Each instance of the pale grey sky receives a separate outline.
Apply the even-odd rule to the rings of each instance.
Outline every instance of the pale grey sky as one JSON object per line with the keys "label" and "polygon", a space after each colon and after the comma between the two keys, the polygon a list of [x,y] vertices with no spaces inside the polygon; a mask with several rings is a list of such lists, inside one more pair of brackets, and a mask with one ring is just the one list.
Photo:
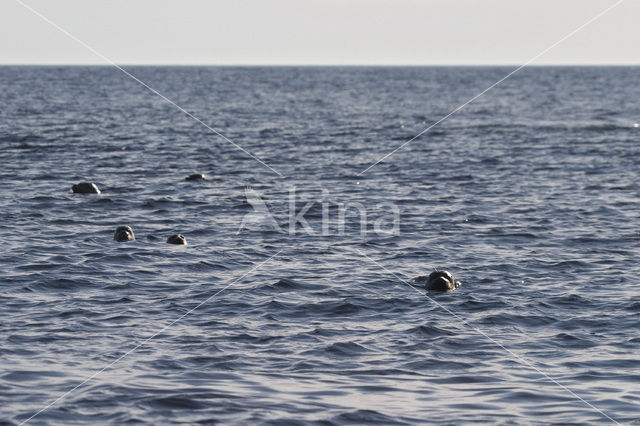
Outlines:
{"label": "pale grey sky", "polygon": [[[173,0],[21,0],[29,5],[118,64],[210,64],[214,65],[245,64],[388,64],[392,65],[493,64],[522,64],[615,2],[610,0]],[[23,7],[15,0],[0,0],[0,64],[104,64],[104,61]],[[640,24],[640,0],[627,0],[620,5],[539,59],[534,64],[640,64]]]}

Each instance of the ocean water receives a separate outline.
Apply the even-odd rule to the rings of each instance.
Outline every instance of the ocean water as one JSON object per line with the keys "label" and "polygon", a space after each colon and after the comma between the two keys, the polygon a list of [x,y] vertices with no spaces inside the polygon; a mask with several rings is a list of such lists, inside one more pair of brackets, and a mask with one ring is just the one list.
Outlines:
{"label": "ocean water", "polygon": [[[638,423],[640,419],[640,126],[640,68],[532,67],[521,71],[368,170],[363,171],[511,71],[507,68],[305,68],[133,67],[126,70],[193,115],[196,120],[113,67],[1,67],[0,72],[0,310],[0,423],[5,424],[261,424],[417,424],[421,423],[572,424]],[[451,293],[430,293],[413,280],[435,268],[448,269],[463,285]],[[71,194],[72,183],[95,181],[102,195]],[[112,233],[118,225],[131,225],[137,240],[117,244]],[[171,233],[184,233],[190,245],[175,247],[164,242]],[[191,173],[205,173],[208,180],[192,182],[183,179]]]}

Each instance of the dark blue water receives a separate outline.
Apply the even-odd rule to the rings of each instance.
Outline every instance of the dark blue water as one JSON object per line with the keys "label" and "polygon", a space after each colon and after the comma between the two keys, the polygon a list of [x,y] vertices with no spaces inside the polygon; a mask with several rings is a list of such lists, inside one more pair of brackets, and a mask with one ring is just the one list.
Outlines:
{"label": "dark blue water", "polygon": [[[0,69],[0,313],[0,420],[7,424],[115,424],[131,423],[392,424],[488,422],[501,424],[637,422],[640,418],[640,142],[640,68],[530,68],[522,71],[363,174],[359,173],[510,71],[504,68],[135,68],[127,70],[269,165],[277,174],[115,68],[4,67]],[[410,286],[412,279],[435,268],[446,268],[464,283],[457,291],[441,294]],[[257,194],[274,218],[270,226],[251,220],[253,208],[245,195]],[[102,188],[102,195],[72,195],[70,185],[87,179]],[[117,225],[132,225],[136,241],[116,243],[112,234]],[[288,224],[291,198],[307,223]],[[168,234],[184,233],[189,246],[166,245]],[[385,217],[399,226],[376,231],[375,221]],[[186,182],[185,175],[205,172],[206,181]],[[339,215],[346,202],[357,207]]]}

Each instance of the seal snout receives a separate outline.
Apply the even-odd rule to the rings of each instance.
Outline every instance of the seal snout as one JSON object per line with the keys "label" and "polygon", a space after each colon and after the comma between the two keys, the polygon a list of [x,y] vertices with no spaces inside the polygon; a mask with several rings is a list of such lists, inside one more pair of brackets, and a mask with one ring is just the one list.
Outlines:
{"label": "seal snout", "polygon": [[460,286],[460,282],[455,280],[455,279],[451,273],[447,271],[442,271],[436,270],[430,274],[427,280],[426,287],[428,290],[445,291],[450,291],[455,289]]}
{"label": "seal snout", "polygon": [[187,245],[187,241],[185,237],[181,234],[175,234],[171,236],[167,239],[167,243],[171,244],[180,245]]}
{"label": "seal snout", "polygon": [[135,240],[135,237],[132,228],[129,226],[120,226],[116,228],[114,235],[114,240],[121,242],[131,241]]}

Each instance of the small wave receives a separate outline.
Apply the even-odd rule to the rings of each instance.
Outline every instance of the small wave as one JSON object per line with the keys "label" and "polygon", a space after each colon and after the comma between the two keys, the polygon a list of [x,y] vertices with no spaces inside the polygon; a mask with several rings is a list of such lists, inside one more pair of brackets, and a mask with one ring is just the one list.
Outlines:
{"label": "small wave", "polygon": [[371,425],[375,424],[394,425],[407,425],[411,424],[395,417],[389,416],[374,410],[357,410],[341,414],[332,418],[332,421],[338,424],[367,424]]}
{"label": "small wave", "polygon": [[407,330],[408,333],[423,336],[433,337],[446,336],[452,336],[456,334],[452,331],[437,327],[435,326],[421,325]]}
{"label": "small wave", "polygon": [[201,410],[209,407],[209,405],[195,399],[182,396],[168,396],[159,398],[147,399],[143,403],[153,407],[163,409],[196,410]]}
{"label": "small wave", "polygon": [[4,380],[14,382],[21,382],[34,381],[49,377],[63,377],[67,375],[64,372],[50,371],[18,370],[14,370],[3,375],[2,378]]}
{"label": "small wave", "polygon": [[278,292],[302,291],[315,290],[320,290],[328,287],[325,285],[313,284],[296,281],[287,278],[283,278],[272,284],[265,284],[257,289]]}
{"label": "small wave", "polygon": [[588,348],[593,347],[599,345],[589,339],[583,338],[578,337],[572,334],[562,332],[556,335],[554,339],[562,343],[563,347],[572,348]]}
{"label": "small wave", "polygon": [[339,356],[350,356],[357,355],[368,352],[366,348],[356,343],[352,342],[340,342],[329,345],[326,349],[326,351]]}

